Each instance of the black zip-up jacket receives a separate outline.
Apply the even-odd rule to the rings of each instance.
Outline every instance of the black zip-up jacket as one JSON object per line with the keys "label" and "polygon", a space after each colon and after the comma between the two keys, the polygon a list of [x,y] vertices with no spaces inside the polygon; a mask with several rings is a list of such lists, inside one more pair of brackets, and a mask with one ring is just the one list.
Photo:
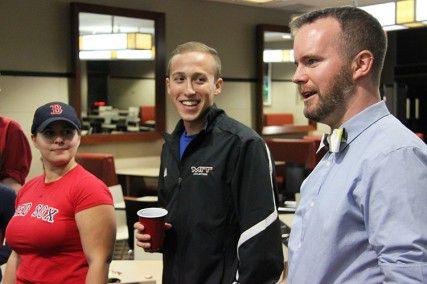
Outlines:
{"label": "black zip-up jacket", "polygon": [[[9,221],[13,216],[15,211],[15,200],[16,196],[13,190],[1,184],[0,185],[0,265],[5,264],[7,261],[11,252],[11,250],[7,245],[3,245],[3,239],[5,235],[6,228]],[[1,284],[2,277],[1,270],[0,273],[0,282]]]}
{"label": "black zip-up jacket", "polygon": [[172,223],[172,229],[167,230],[163,252],[163,283],[204,283],[274,283],[278,281],[283,268],[283,257],[279,222],[275,204],[272,162],[264,141],[253,130],[230,118],[223,111],[213,106],[206,111],[204,128],[188,145],[181,160],[179,154],[179,138],[184,129],[182,120],[171,135],[166,134],[162,151],[159,184],[159,201],[168,211],[167,222]]}

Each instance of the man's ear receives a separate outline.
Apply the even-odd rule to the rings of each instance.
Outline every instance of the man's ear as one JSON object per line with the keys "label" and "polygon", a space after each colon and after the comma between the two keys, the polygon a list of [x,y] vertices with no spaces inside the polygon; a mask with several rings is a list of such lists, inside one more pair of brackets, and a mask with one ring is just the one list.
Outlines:
{"label": "man's ear", "polygon": [[215,83],[215,89],[214,93],[215,95],[219,95],[221,93],[223,84],[223,80],[222,78],[218,78],[216,82]]}
{"label": "man's ear", "polygon": [[166,89],[168,95],[170,92],[170,79],[171,78],[167,77],[165,82],[166,84]]}
{"label": "man's ear", "polygon": [[374,59],[373,53],[367,50],[361,50],[354,58],[352,64],[352,68],[353,80],[357,80],[368,75],[372,70],[372,67]]}

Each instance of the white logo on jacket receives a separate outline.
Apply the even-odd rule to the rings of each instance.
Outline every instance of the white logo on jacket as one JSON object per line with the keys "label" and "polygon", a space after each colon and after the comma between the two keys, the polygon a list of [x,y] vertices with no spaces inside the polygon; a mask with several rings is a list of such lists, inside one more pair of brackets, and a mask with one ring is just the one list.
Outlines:
{"label": "white logo on jacket", "polygon": [[200,175],[207,176],[213,169],[213,167],[209,166],[200,166],[198,167],[192,166],[191,169],[192,174],[195,175]]}

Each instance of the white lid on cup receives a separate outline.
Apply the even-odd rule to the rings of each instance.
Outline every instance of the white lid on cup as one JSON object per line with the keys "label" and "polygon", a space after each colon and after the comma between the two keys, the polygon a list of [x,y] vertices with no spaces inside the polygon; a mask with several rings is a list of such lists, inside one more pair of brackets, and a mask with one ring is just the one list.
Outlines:
{"label": "white lid on cup", "polygon": [[148,218],[158,218],[166,216],[168,212],[166,209],[157,207],[152,207],[148,208],[140,209],[137,213],[137,214],[139,217]]}

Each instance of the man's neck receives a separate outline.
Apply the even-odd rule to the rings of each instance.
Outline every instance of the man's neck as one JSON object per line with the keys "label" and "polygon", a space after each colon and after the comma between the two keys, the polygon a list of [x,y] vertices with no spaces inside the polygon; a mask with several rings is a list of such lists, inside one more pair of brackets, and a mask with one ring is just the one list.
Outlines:
{"label": "man's neck", "polygon": [[184,121],[184,125],[185,131],[188,136],[192,136],[198,134],[203,128],[203,124],[200,122],[197,123],[193,122],[189,123]]}
{"label": "man's neck", "polygon": [[347,121],[370,106],[381,101],[380,96],[378,88],[364,88],[361,86],[356,86],[355,93],[347,101],[343,111],[338,115],[338,117],[326,123],[328,125],[333,129],[339,127]]}

